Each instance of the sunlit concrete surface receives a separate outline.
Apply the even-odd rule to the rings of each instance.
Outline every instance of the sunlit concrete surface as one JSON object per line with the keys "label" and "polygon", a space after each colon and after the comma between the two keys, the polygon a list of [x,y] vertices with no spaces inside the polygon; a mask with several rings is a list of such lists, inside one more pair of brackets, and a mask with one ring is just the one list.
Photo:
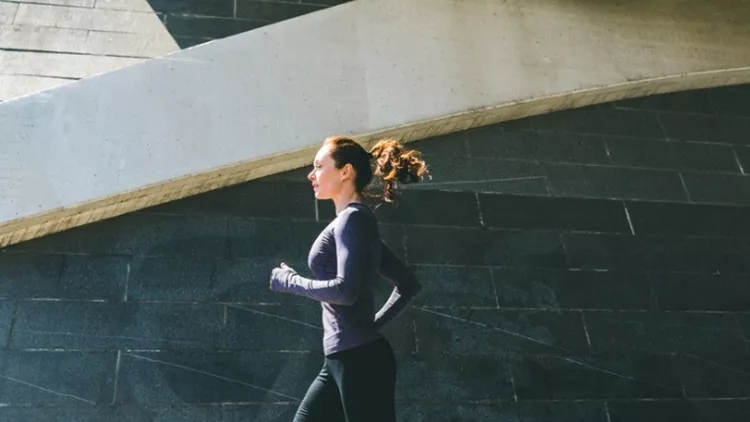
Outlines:
{"label": "sunlit concrete surface", "polygon": [[21,0],[12,2],[0,2],[0,101],[21,97],[84,78],[107,72],[177,51],[179,47],[147,0]]}

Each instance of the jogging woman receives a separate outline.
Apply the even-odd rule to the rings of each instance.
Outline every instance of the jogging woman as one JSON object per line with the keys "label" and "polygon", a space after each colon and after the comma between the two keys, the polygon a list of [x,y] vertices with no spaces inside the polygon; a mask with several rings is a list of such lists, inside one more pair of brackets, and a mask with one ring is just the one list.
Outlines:
{"label": "jogging woman", "polygon": [[[386,203],[395,203],[398,184],[419,182],[429,172],[418,151],[408,151],[396,140],[380,140],[369,153],[361,145],[346,137],[327,138],[314,158],[314,169],[308,174],[317,200],[331,199],[335,205],[336,217],[320,234],[314,242],[308,255],[308,265],[315,279],[304,278],[283,263],[272,271],[270,287],[273,291],[293,293],[321,302],[322,308],[324,363],[319,374],[311,384],[296,413],[294,422],[392,422],[396,421],[395,408],[396,364],[392,348],[380,331],[409,305],[421,288],[413,273],[381,240],[376,217],[368,205],[363,204],[364,193],[374,176],[381,178],[383,187],[382,198]],[[388,301],[376,313],[374,299],[374,290],[379,274],[391,281],[395,287]]]}

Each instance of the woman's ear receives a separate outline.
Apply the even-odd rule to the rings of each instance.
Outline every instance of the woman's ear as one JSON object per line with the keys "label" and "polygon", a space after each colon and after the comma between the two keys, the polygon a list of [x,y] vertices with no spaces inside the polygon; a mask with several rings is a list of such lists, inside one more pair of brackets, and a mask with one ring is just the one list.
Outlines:
{"label": "woman's ear", "polygon": [[354,171],[353,167],[351,163],[346,163],[342,169],[342,179],[345,180],[351,177],[353,177]]}

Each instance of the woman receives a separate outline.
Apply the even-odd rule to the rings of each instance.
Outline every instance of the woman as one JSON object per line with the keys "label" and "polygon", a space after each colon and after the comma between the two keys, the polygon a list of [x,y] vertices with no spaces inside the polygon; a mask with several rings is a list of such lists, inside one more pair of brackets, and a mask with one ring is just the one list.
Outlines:
{"label": "woman", "polygon": [[[283,263],[272,271],[270,286],[272,290],[304,296],[322,302],[323,340],[325,359],[320,373],[310,386],[297,411],[294,422],[395,422],[395,406],[396,364],[392,348],[379,331],[409,304],[421,288],[412,271],[381,241],[376,218],[371,209],[362,203],[365,189],[375,175],[383,180],[383,200],[389,203],[395,202],[397,183],[419,182],[427,172],[427,168],[418,151],[406,151],[397,140],[382,140],[369,152],[348,137],[328,138],[315,156],[313,169],[308,176],[317,199],[332,199],[335,205],[336,217],[321,233],[313,244],[308,257],[308,265],[316,279],[303,278]],[[374,289],[379,273],[394,283],[395,288],[385,305],[376,314],[374,302]]]}

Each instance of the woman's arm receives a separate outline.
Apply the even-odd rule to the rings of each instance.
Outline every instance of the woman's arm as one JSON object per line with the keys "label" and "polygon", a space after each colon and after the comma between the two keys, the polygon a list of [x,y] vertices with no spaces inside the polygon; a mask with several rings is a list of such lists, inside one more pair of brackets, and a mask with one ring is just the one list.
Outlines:
{"label": "woman's arm", "polygon": [[341,216],[333,230],[336,247],[337,265],[337,275],[334,279],[326,280],[315,280],[302,277],[290,268],[276,268],[272,271],[271,282],[271,290],[291,293],[313,299],[318,301],[342,305],[353,305],[359,297],[366,263],[369,241],[372,234],[372,222],[366,213],[359,211],[353,211]]}
{"label": "woman's arm", "polygon": [[376,329],[380,330],[391,321],[397,317],[414,299],[421,290],[422,287],[411,269],[409,269],[381,240],[382,250],[382,256],[380,268],[380,274],[391,281],[395,287],[388,300],[380,310],[375,314],[375,325]]}

